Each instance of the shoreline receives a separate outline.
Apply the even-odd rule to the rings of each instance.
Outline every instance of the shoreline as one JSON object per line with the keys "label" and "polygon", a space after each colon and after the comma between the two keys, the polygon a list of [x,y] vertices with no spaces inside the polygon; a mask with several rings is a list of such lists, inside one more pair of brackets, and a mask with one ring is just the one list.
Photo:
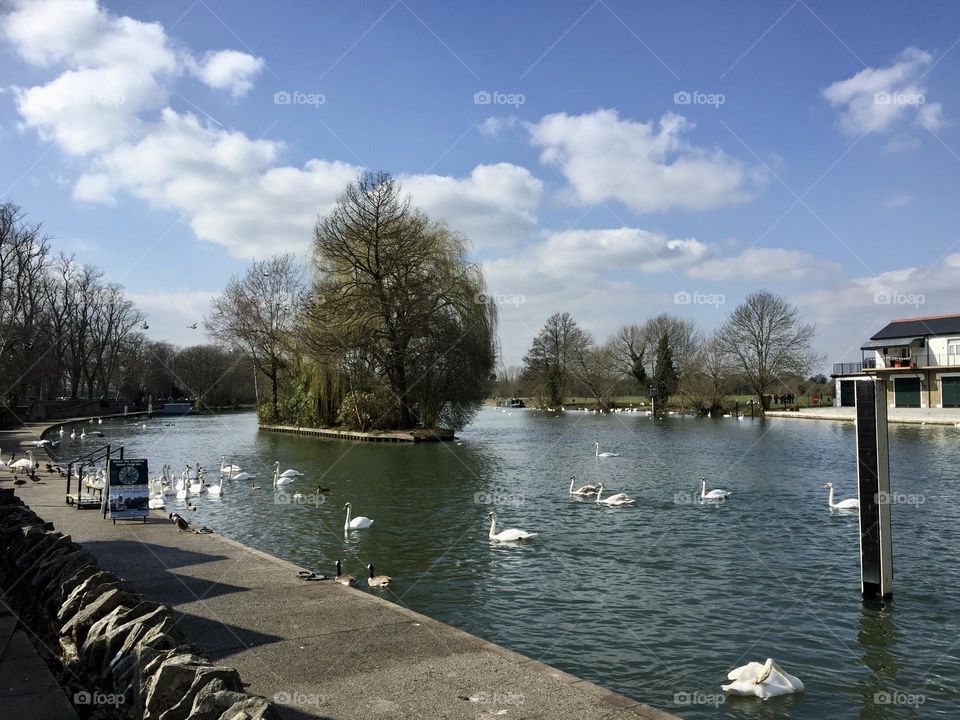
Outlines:
{"label": "shoreline", "polygon": [[[104,568],[126,579],[149,599],[171,605],[189,639],[204,648],[216,661],[236,668],[255,694],[275,699],[282,718],[427,717],[488,718],[493,703],[518,709],[525,718],[572,717],[601,720],[678,720],[675,716],[402,606],[380,595],[326,581],[305,583],[296,573],[307,569],[218,533],[208,535],[178,534],[161,511],[151,511],[146,523],[109,522],[64,504],[60,476],[38,472],[41,482],[16,488],[16,493],[42,517],[94,554]],[[35,436],[38,423],[2,433],[8,438]],[[40,463],[48,448],[36,448]],[[64,423],[57,422],[43,429],[45,433]]]}

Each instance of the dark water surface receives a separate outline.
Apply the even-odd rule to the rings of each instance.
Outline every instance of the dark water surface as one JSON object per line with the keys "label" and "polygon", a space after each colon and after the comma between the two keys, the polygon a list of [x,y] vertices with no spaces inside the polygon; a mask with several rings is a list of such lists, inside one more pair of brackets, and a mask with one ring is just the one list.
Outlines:
{"label": "dark water surface", "polygon": [[[815,421],[669,418],[656,422],[642,415],[562,415],[488,408],[460,436],[461,444],[431,445],[357,444],[259,432],[253,413],[150,421],[146,427],[106,423],[100,427],[111,442],[125,443],[128,457],[148,457],[153,474],[164,464],[203,463],[215,480],[221,454],[257,476],[258,491],[247,481],[227,484],[222,498],[200,496],[190,519],[262,550],[330,575],[338,557],[347,572],[363,577],[367,561],[396,580],[387,596],[396,602],[655,706],[691,718],[861,718],[960,717],[960,571],[958,567],[960,430],[950,427],[890,426],[892,488],[903,500],[924,501],[894,506],[895,603],[883,609],[864,607],[859,598],[857,517],[829,513],[824,482],[833,481],[840,499],[856,495],[854,426]],[[729,668],[770,656],[804,681],[805,695],[767,701],[721,698],[719,689]],[[320,483],[333,490],[325,504],[276,502],[269,483],[274,461],[307,474],[288,489],[308,494]],[[610,492],[627,491],[639,500],[635,506],[613,510],[566,495],[571,472],[582,482],[603,481]],[[495,507],[502,525],[541,533],[537,540],[520,547],[491,546],[484,515]],[[693,503],[700,475],[734,494],[722,507]],[[373,528],[344,535],[342,503],[350,500],[356,513],[374,518]],[[592,443],[597,440],[621,457],[595,460]],[[184,504],[168,497],[168,508],[186,513]]]}

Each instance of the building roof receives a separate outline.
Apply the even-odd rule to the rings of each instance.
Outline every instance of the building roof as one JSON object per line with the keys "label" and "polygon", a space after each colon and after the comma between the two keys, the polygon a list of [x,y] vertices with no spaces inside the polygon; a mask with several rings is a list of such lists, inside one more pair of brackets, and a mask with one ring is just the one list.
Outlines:
{"label": "building roof", "polygon": [[894,320],[870,338],[872,340],[883,340],[910,337],[922,337],[935,335],[960,334],[960,315],[944,315]]}
{"label": "building roof", "polygon": [[862,350],[889,347],[909,346],[914,347],[922,347],[923,341],[923,337],[915,337],[895,338],[883,338],[876,340],[870,340],[864,343],[861,347]]}

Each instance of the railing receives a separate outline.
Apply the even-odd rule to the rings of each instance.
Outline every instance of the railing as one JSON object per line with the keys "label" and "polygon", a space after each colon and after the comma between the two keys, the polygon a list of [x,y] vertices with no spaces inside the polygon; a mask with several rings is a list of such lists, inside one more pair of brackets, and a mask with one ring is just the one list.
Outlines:
{"label": "railing", "polygon": [[850,363],[835,363],[833,366],[833,375],[839,375],[858,374],[863,370],[864,363],[860,362],[852,362]]}
{"label": "railing", "polygon": [[874,357],[866,358],[861,362],[837,363],[833,365],[833,375],[842,375],[857,374],[869,369],[895,369],[900,368],[909,369],[952,366],[960,366],[960,353],[928,353],[906,357],[899,357],[891,355],[878,358]]}

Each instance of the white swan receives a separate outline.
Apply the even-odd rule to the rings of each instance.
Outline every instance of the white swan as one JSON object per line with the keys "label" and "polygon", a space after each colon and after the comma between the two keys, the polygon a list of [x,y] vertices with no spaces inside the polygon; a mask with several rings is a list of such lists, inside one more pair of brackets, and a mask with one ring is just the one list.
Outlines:
{"label": "white swan", "polygon": [[71,430],[70,437],[72,439],[76,439],[77,435],[75,429],[75,428]]}
{"label": "white swan", "polygon": [[298,471],[293,469],[288,469],[281,473],[280,472],[280,477],[285,478],[292,478],[303,477],[304,473]]}
{"label": "white swan", "polygon": [[725,501],[731,494],[731,492],[720,489],[715,489],[707,492],[706,487],[706,480],[702,476],[701,481],[701,492],[700,496],[701,500],[710,501]]}
{"label": "white swan", "polygon": [[59,429],[58,434],[61,437],[65,436],[64,435],[64,429],[62,425]]}
{"label": "white swan", "polygon": [[176,484],[176,490],[175,497],[179,500],[184,500],[188,498],[189,493],[188,486],[189,481],[187,472],[185,469]]}
{"label": "white swan", "polygon": [[222,492],[224,478],[221,475],[217,483],[213,484],[206,488],[208,494],[215,497],[221,496]]}
{"label": "white swan", "polygon": [[495,530],[497,517],[495,512],[491,512],[486,516],[491,519],[491,524],[489,534],[489,540],[497,542],[509,542],[533,539],[537,537],[538,533],[532,533],[514,528],[510,528],[497,533]]}
{"label": "white swan", "polygon": [[600,498],[604,487],[602,481],[598,486],[596,502],[600,504],[611,506],[621,506],[634,504],[636,500],[631,498],[625,493],[618,493],[605,498]]}
{"label": "white swan", "polygon": [[86,435],[86,433],[85,428],[81,430],[80,439],[85,439]]}
{"label": "white swan", "polygon": [[232,463],[228,464],[225,461],[225,456],[221,456],[220,474],[222,475],[226,474],[230,475],[241,472],[242,468],[237,465]]}
{"label": "white swan", "polygon": [[189,482],[189,490],[190,494],[195,495],[200,494],[203,490],[202,478],[203,473],[199,471],[195,474],[190,474],[190,466],[187,466],[186,471]]}
{"label": "white swan", "polygon": [[342,509],[346,510],[346,516],[344,528],[345,532],[351,529],[361,529],[368,528],[373,524],[373,520],[364,516],[359,516],[351,519],[351,514],[352,506],[350,502],[344,504]]}
{"label": "white swan", "polygon": [[804,685],[798,678],[785,672],[772,658],[768,658],[764,664],[753,662],[735,669],[728,673],[728,679],[734,681],[721,687],[724,692],[737,695],[753,695],[763,700],[781,695],[804,692]]}
{"label": "white swan", "polygon": [[619,457],[619,453],[614,453],[608,452],[600,453],[600,446],[599,442],[595,442],[594,445],[596,452],[596,457],[598,458],[615,457]]}
{"label": "white swan", "polygon": [[575,477],[571,475],[570,479],[569,494],[577,496],[589,496],[595,494],[597,491],[597,486],[593,485],[584,485],[574,491],[574,487]]}
{"label": "white swan", "polygon": [[822,486],[829,489],[828,504],[831,510],[859,510],[859,499],[855,498],[851,498],[843,500],[837,503],[834,502],[834,487],[832,483],[828,483]]}
{"label": "white swan", "polygon": [[242,471],[228,475],[227,479],[232,480],[247,480],[256,477],[252,474],[247,472]]}
{"label": "white swan", "polygon": [[8,467],[15,470],[25,470],[32,471],[39,465],[34,462],[32,450],[27,450],[27,458],[22,458],[13,462],[8,464]]}
{"label": "white swan", "polygon": [[273,480],[274,487],[286,485],[290,484],[294,482],[294,478],[290,476],[283,476],[279,471],[279,460],[275,464]]}

